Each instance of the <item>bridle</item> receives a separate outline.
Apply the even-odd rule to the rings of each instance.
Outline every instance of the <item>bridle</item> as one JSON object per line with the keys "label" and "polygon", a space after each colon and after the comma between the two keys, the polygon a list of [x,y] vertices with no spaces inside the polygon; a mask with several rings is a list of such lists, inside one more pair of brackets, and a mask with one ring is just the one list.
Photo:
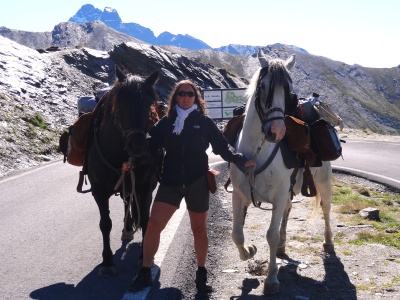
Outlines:
{"label": "bridle", "polygon": [[[262,202],[256,203],[254,197],[254,191],[262,197],[257,191],[255,184],[255,176],[262,172],[271,164],[277,153],[280,147],[280,141],[275,142],[276,135],[268,130],[268,123],[277,120],[284,120],[285,112],[282,108],[276,107],[272,107],[272,98],[274,93],[275,85],[271,77],[267,98],[265,105],[266,111],[263,110],[260,97],[262,81],[269,73],[269,67],[263,67],[260,71],[256,87],[255,96],[255,107],[261,122],[261,129],[263,136],[261,143],[253,157],[254,161],[259,153],[265,141],[267,141],[276,144],[271,154],[262,166],[256,170],[252,169],[249,170],[249,174],[250,192],[252,201],[255,206],[260,208]],[[291,98],[290,91],[290,87],[288,83],[284,83],[285,97],[285,106],[288,104]],[[271,117],[270,116],[273,112],[278,112],[282,114],[281,116]]]}
{"label": "bridle", "polygon": [[[123,141],[124,145],[124,149],[127,153],[128,151],[128,147],[127,143],[129,135],[138,134],[142,135],[145,140],[146,136],[146,133],[144,129],[138,128],[133,127],[133,128],[124,129],[121,122],[119,115],[119,109],[116,109],[114,113],[115,115],[115,122],[121,134]],[[144,155],[141,153],[136,154],[130,155],[130,158],[134,159],[135,158]],[[147,125],[144,127],[147,128]]]}
{"label": "bridle", "polygon": [[[256,110],[261,122],[261,129],[267,141],[275,143],[276,136],[268,130],[267,124],[275,120],[284,120],[285,113],[283,109],[278,107],[271,107],[272,103],[272,99],[274,92],[275,87],[275,83],[271,77],[269,88],[265,105],[266,111],[263,110],[261,101],[260,97],[262,84],[262,80],[269,74],[269,66],[268,66],[261,69],[259,75],[256,87],[255,96],[255,106]],[[288,83],[284,83],[285,97],[285,106],[290,100],[290,88]],[[282,114],[281,116],[271,117],[270,116],[273,112],[278,112]]]}

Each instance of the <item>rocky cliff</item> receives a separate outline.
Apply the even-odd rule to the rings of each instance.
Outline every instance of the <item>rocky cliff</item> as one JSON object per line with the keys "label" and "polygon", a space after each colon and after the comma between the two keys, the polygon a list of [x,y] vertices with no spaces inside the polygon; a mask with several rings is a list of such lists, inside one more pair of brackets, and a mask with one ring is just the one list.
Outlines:
{"label": "rocky cliff", "polygon": [[79,48],[53,48],[49,51],[37,51],[26,47],[0,36],[0,177],[11,171],[28,167],[61,156],[58,152],[58,135],[77,118],[77,98],[83,95],[91,95],[114,82],[114,69],[116,64],[128,71],[142,76],[146,76],[156,70],[160,70],[160,78],[156,86],[158,92],[161,98],[165,99],[175,82],[184,78],[192,78],[200,88],[227,88],[246,87],[246,82],[240,78],[226,71],[204,63],[199,60],[182,56],[157,47],[142,43],[122,43],[115,46],[113,50],[106,52],[83,47]]}

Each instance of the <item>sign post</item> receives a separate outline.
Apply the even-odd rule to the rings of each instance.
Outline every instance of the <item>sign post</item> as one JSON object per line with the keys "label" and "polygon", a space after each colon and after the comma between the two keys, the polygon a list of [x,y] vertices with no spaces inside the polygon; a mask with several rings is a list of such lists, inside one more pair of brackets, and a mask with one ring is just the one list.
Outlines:
{"label": "sign post", "polygon": [[236,88],[234,89],[210,89],[202,90],[204,100],[206,101],[206,108],[208,112],[209,117],[213,119],[217,119],[221,120],[233,118],[233,109],[244,104],[248,101],[245,95],[246,88]]}

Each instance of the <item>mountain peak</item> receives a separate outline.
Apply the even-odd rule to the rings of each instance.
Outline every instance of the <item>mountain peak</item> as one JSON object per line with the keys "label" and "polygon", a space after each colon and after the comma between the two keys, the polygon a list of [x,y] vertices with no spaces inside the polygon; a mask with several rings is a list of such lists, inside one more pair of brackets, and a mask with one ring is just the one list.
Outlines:
{"label": "mountain peak", "polygon": [[122,22],[122,21],[117,11],[117,10],[114,9],[110,7],[105,7],[100,17],[100,21],[104,22],[106,24],[111,27],[115,29],[119,27]]}
{"label": "mountain peak", "polygon": [[77,13],[68,20],[70,22],[81,23],[85,23],[97,20],[99,20],[103,12],[99,9],[90,4],[85,4],[79,9]]}
{"label": "mountain peak", "polygon": [[207,49],[211,49],[211,47],[202,41],[186,34],[184,35],[180,34],[176,35],[166,32],[161,34],[156,38],[152,30],[135,23],[123,23],[116,9],[109,7],[105,7],[103,11],[94,7],[92,4],[87,4],[82,6],[76,14],[68,20],[71,22],[80,23],[85,23],[97,20],[101,21],[113,29],[131,36],[144,42],[156,45],[171,45],[194,50]]}

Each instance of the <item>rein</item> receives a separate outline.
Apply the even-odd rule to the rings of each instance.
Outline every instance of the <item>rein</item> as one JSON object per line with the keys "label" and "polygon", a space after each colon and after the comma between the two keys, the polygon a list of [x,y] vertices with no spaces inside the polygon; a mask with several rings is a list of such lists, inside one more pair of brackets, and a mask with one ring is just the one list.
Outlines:
{"label": "rein", "polygon": [[[255,207],[259,207],[261,206],[261,202],[256,203],[254,197],[254,192],[255,192],[262,198],[264,197],[259,193],[257,191],[255,184],[255,177],[262,172],[267,169],[267,168],[272,162],[276,155],[278,151],[280,146],[280,142],[279,142],[277,143],[276,143],[273,150],[271,154],[263,165],[259,169],[255,170],[252,167],[249,171],[249,176],[250,190],[252,202]],[[254,159],[257,157],[266,139],[264,138],[263,137],[261,145],[258,147],[256,152],[252,159]]]}
{"label": "rein", "polygon": [[[127,226],[129,213],[131,209],[133,201],[135,201],[138,213],[138,220],[137,224],[140,224],[140,214],[138,198],[137,198],[135,186],[135,175],[133,170],[134,166],[133,161],[133,157],[129,158],[128,162],[123,163],[122,169],[118,169],[114,167],[107,161],[102,152],[100,146],[98,142],[97,133],[97,128],[96,126],[95,131],[94,141],[96,150],[99,155],[101,160],[109,169],[113,171],[118,175],[120,175],[119,179],[114,187],[114,191],[118,191],[122,184],[122,192],[124,204],[128,206],[125,212],[124,221],[123,233],[126,234],[129,232],[126,229]],[[129,172],[131,180],[131,191],[129,194],[126,190],[125,180],[126,176],[125,175]]]}
{"label": "rein", "polygon": [[[128,231],[126,229],[127,226],[129,213],[131,209],[133,201],[135,201],[136,206],[138,214],[137,224],[140,224],[140,211],[138,198],[136,193],[135,184],[136,180],[135,175],[133,170],[134,166],[133,162],[133,158],[131,157],[128,162],[124,163],[122,169],[122,173],[114,188],[115,191],[118,190],[122,183],[123,189],[123,200],[125,205],[127,205],[127,208],[125,212],[123,233],[128,235]],[[126,193],[125,184],[125,176],[128,171],[131,179],[131,184],[132,188],[131,193]],[[129,197],[129,201],[125,200]]]}
{"label": "rein", "polygon": [[[123,230],[124,234],[128,233],[127,229],[129,213],[130,213],[133,202],[135,202],[138,214],[138,219],[136,224],[140,224],[141,219],[140,212],[139,201],[136,192],[136,180],[134,172],[135,162],[136,157],[137,158],[141,156],[139,155],[130,156],[128,162],[123,163],[121,169],[118,169],[111,165],[104,156],[101,150],[98,140],[98,127],[95,123],[94,132],[94,140],[95,148],[101,160],[104,164],[108,168],[117,174],[119,177],[114,187],[114,191],[118,191],[122,184],[122,196],[124,203],[127,207],[124,218],[124,226]],[[132,134],[138,133],[145,136],[146,134],[144,130],[137,128],[123,129],[121,121],[118,114],[118,110],[116,110],[114,119],[117,126],[122,136],[122,139],[125,146],[124,150],[127,152],[127,138]],[[131,190],[129,193],[126,189],[126,175],[129,174],[131,182]]]}

